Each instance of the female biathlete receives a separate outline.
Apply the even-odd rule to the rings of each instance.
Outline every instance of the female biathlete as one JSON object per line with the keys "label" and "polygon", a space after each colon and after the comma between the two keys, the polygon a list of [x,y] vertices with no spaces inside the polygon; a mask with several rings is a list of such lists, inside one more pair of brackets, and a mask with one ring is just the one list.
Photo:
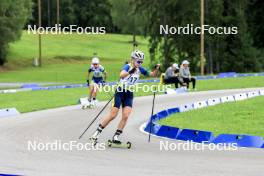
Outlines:
{"label": "female biathlete", "polygon": [[130,64],[125,65],[120,73],[120,82],[114,95],[113,105],[109,114],[102,120],[97,129],[90,138],[90,139],[95,145],[97,142],[97,140],[100,134],[105,127],[114,119],[115,119],[118,114],[120,106],[122,105],[122,117],[117,127],[117,129],[112,139],[112,143],[119,144],[121,144],[119,137],[123,131],[124,128],[127,122],[129,116],[132,110],[133,98],[133,92],[129,90],[129,86],[135,85],[139,79],[141,73],[142,74],[146,76],[152,76],[152,77],[156,76],[160,65],[156,65],[154,70],[150,73],[150,72],[146,70],[141,66],[144,60],[144,53],[140,51],[133,51],[131,54],[131,60]]}
{"label": "female biathlete", "polygon": [[[89,69],[88,70],[87,80],[87,84],[89,87],[88,93],[89,91],[88,102],[87,107],[94,108],[96,104],[96,100],[97,92],[99,91],[99,87],[100,85],[104,85],[106,80],[106,74],[107,74],[103,66],[99,64],[100,62],[98,58],[94,57],[92,60],[92,63]],[[89,81],[91,73],[93,73],[91,84],[88,84],[91,82]]]}

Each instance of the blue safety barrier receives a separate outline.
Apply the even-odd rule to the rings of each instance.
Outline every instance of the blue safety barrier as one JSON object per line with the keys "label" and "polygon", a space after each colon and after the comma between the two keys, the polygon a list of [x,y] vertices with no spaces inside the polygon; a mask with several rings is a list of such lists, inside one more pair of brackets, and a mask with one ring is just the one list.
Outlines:
{"label": "blue safety barrier", "polygon": [[218,136],[213,140],[212,139],[212,143],[217,144],[229,144],[234,143],[232,144],[237,144],[237,146],[242,147],[251,147],[260,148],[262,146],[263,142],[263,138],[259,136],[244,135],[232,134],[221,134]]}
{"label": "blue safety barrier", "polygon": [[158,120],[160,120],[168,116],[168,111],[166,110],[164,110],[156,114],[158,118]]}
{"label": "blue safety barrier", "polygon": [[199,142],[197,143],[207,142],[211,141],[214,137],[212,132],[207,131],[203,131],[190,129],[183,129],[179,134],[176,139],[181,140],[188,141]]}
{"label": "blue safety barrier", "polygon": [[39,87],[39,85],[37,84],[24,84],[20,86],[22,87],[20,88],[30,88]]}
{"label": "blue safety barrier", "polygon": [[151,134],[155,134],[156,135],[160,129],[161,127],[161,125],[153,123],[148,123],[144,130],[147,132],[151,132]]}
{"label": "blue safety barrier", "polygon": [[172,108],[167,110],[168,114],[168,115],[180,112],[180,109],[178,108]]}
{"label": "blue safety barrier", "polygon": [[173,139],[176,139],[181,130],[179,128],[175,127],[168,126],[162,125],[156,133],[157,136],[165,137]]}
{"label": "blue safety barrier", "polygon": [[155,114],[151,117],[151,121],[154,122],[159,120],[159,116],[158,118],[157,114]]}
{"label": "blue safety barrier", "polygon": [[142,79],[144,80],[139,80],[138,83],[146,83],[159,82],[161,80],[157,79],[144,79],[146,80]]}
{"label": "blue safety barrier", "polygon": [[[235,77],[241,77],[260,76],[264,76],[264,72],[258,73],[242,73],[238,74],[234,72],[228,72],[226,73],[220,73],[219,75],[215,76],[209,75],[211,76],[196,76],[197,80],[216,79],[220,78]],[[59,86],[52,86],[42,87],[37,84],[25,84],[21,86],[22,90],[24,88],[28,88],[32,91],[45,90],[50,90],[68,88],[78,88],[87,87],[87,84],[78,84]],[[148,83],[155,82],[157,83],[161,80],[157,79],[149,79],[147,80],[140,80],[137,82],[142,83]],[[2,90],[1,89],[0,93],[14,93],[19,92],[20,89],[14,89],[14,91]],[[116,85],[116,82],[110,82],[106,84],[111,86],[113,85]]]}
{"label": "blue safety barrier", "polygon": [[196,79],[199,80],[203,80],[212,79],[216,79],[218,77],[216,76],[196,76]]}
{"label": "blue safety barrier", "polygon": [[43,90],[43,88],[41,87],[35,87],[31,89],[33,90],[31,91],[39,90]]}
{"label": "blue safety barrier", "polygon": [[204,142],[204,143],[227,144],[229,145],[233,143],[237,144],[238,147],[249,147],[264,148],[264,141],[262,137],[258,136],[245,135],[231,134],[221,134],[215,138],[212,132],[208,131],[204,131],[192,129],[180,129],[176,127],[173,127],[162,125],[155,123],[157,121],[167,117],[172,114],[187,111],[192,109],[196,107],[197,108],[214,105],[220,103],[229,102],[229,97],[234,99],[235,96],[237,100],[248,98],[255,96],[259,96],[264,95],[259,91],[244,93],[242,98],[242,94],[237,94],[219,98],[211,99],[204,101],[197,102],[187,105],[182,105],[182,106],[161,111],[156,114],[154,114],[151,118],[152,123],[149,122],[146,126],[144,130],[149,133],[150,128],[150,124],[152,124],[152,128],[151,133],[158,136],[187,141],[188,140],[199,143]]}
{"label": "blue safety barrier", "polygon": [[238,74],[235,72],[221,72],[223,73],[219,73],[217,77],[220,78],[233,77],[234,77]]}

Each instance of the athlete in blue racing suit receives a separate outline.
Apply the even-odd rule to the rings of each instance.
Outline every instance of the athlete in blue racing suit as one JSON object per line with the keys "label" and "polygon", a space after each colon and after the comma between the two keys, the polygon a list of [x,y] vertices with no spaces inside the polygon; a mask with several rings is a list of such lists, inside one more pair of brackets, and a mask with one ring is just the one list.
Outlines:
{"label": "athlete in blue racing suit", "polygon": [[152,76],[152,77],[156,76],[160,65],[158,64],[155,68],[151,73],[146,70],[141,66],[144,60],[144,53],[140,51],[133,51],[131,55],[131,60],[130,64],[126,64],[120,73],[120,82],[118,87],[114,96],[113,107],[112,105],[111,111],[101,122],[98,127],[96,131],[95,131],[90,139],[95,142],[98,138],[103,129],[114,119],[118,116],[119,109],[122,104],[122,118],[119,123],[117,127],[117,129],[113,137],[112,142],[117,144],[121,143],[119,139],[119,136],[122,132],[127,122],[129,116],[132,110],[133,98],[133,92],[127,89],[131,86],[136,84],[139,79],[141,73],[142,74],[146,76]]}

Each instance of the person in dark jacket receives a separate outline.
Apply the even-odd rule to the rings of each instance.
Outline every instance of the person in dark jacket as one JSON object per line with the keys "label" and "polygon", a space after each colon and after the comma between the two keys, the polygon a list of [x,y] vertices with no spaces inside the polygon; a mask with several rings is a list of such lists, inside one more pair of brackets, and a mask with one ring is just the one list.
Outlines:
{"label": "person in dark jacket", "polygon": [[185,85],[183,83],[183,81],[180,81],[179,74],[179,68],[178,64],[175,63],[167,69],[165,73],[165,77],[164,80],[165,84],[175,84],[175,88],[178,88],[178,84],[182,85],[181,86]]}

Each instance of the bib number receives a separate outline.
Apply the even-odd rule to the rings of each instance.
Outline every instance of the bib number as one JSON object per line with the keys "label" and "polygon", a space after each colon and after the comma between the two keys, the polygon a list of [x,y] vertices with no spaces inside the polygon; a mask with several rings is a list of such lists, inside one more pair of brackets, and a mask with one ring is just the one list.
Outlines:
{"label": "bib number", "polygon": [[138,79],[138,77],[131,77],[128,79],[128,83],[132,85],[136,83]]}

